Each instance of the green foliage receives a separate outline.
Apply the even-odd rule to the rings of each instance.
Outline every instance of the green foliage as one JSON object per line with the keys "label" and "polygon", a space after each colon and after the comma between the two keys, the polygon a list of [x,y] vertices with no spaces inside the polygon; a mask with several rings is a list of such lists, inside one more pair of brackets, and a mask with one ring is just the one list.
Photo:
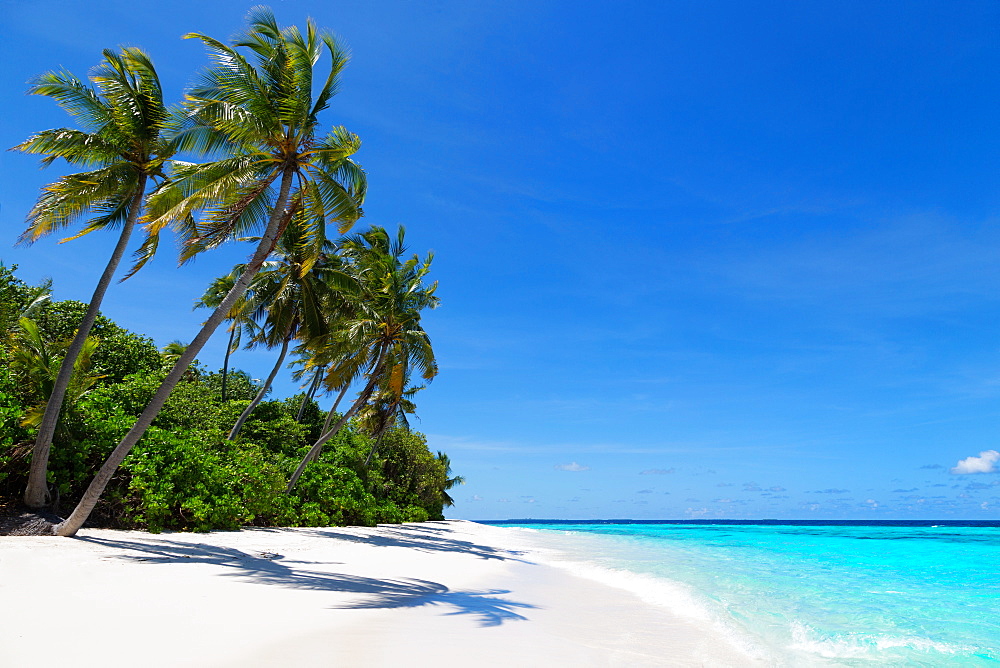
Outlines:
{"label": "green foliage", "polygon": [[[46,340],[35,322],[25,316],[18,320],[17,329],[9,339],[10,367],[21,384],[22,390],[30,398],[31,406],[24,414],[21,422],[23,426],[37,427],[41,422],[49,396],[52,394],[64,355],[64,342],[53,342]],[[73,365],[73,370],[64,399],[64,410],[69,409],[104,376],[92,373],[92,357],[100,342],[96,337],[88,336]]]}
{"label": "green foliage", "polygon": [[[242,400],[248,402],[253,399],[259,389],[259,385],[254,383],[252,377],[247,372],[237,369],[229,369],[227,383],[227,398],[231,400]],[[214,398],[221,399],[222,383],[222,370],[218,372],[203,374],[202,379],[205,385],[212,389]],[[269,389],[265,396],[270,393]]]}
{"label": "green foliage", "polygon": [[182,437],[165,430],[152,428],[126,460],[122,467],[132,476],[127,490],[135,496],[135,505],[128,510],[128,519],[155,532],[164,529],[183,529],[201,531],[216,529],[234,529],[254,522],[257,515],[270,512],[284,485],[284,477],[279,469],[258,446],[239,446],[224,440],[225,432],[219,429],[189,432]]}
{"label": "green foliage", "polygon": [[[131,374],[157,372],[163,364],[160,352],[151,339],[131,333],[104,316],[99,314],[89,334],[103,342],[93,357],[92,362],[94,371],[105,376],[105,383],[117,382]],[[48,303],[41,308],[35,319],[46,338],[53,341],[71,340],[88,306],[79,301],[67,300]]]}
{"label": "green foliage", "polygon": [[308,432],[307,426],[296,423],[293,416],[289,414],[283,402],[270,401],[260,403],[245,425],[241,434],[242,439],[256,442],[273,453],[288,457],[294,457],[306,443]]}
{"label": "green foliage", "polygon": [[[221,400],[221,373],[190,373],[176,388],[151,427],[113,477],[92,518],[103,527],[144,528],[152,531],[232,529],[247,525],[286,526],[370,525],[441,518],[442,507],[448,503],[448,462],[431,454],[422,435],[397,426],[386,430],[370,467],[364,464],[376,441],[355,421],[331,438],[319,460],[308,466],[292,496],[284,493],[290,475],[317,437],[326,415],[314,400],[307,400],[301,422],[296,421],[304,395],[262,402],[251,415],[237,441],[226,441],[227,432],[258,389],[247,372],[230,370],[227,402]],[[96,470],[125,435],[154,394],[166,372],[159,352],[149,339],[131,333],[100,315],[92,331],[99,344],[88,352],[93,367],[81,379],[107,374],[74,394],[54,439],[48,481],[58,500],[57,511],[75,505]],[[0,338],[0,503],[19,500],[26,479],[33,431],[20,423],[45,391],[44,387],[86,307],[78,302],[37,300],[41,290],[26,285],[0,264],[0,310],[21,315],[29,308],[36,320],[16,327]],[[41,380],[33,385],[29,377],[32,369]]]}
{"label": "green foliage", "polygon": [[7,484],[21,481],[28,471],[24,458],[26,453],[25,446],[29,439],[29,433],[20,423],[26,410],[18,396],[16,379],[10,369],[8,352],[0,346],[0,498],[10,493],[17,493],[8,489]]}
{"label": "green foliage", "polygon": [[444,464],[428,450],[425,437],[420,433],[398,428],[387,432],[379,449],[381,477],[380,483],[384,495],[394,499],[399,504],[424,509],[432,519],[443,519],[442,509],[445,502],[443,494],[446,488],[447,472]]}
{"label": "green foliage", "polygon": [[48,301],[48,295],[51,287],[48,281],[39,286],[31,287],[16,277],[13,272],[17,269],[17,265],[13,265],[9,268],[0,262],[0,336],[7,336],[15,327],[18,320],[22,317],[31,317],[43,305]]}

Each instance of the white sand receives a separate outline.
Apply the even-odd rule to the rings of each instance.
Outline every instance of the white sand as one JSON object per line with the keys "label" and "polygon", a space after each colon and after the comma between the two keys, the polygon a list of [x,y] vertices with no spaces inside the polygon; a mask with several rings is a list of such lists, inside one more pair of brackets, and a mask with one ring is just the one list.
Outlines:
{"label": "white sand", "polygon": [[264,529],[198,534],[82,530],[77,538],[0,537],[0,666],[18,668],[30,666],[175,667],[452,666],[746,666],[755,663],[705,624],[679,616],[627,592],[540,562],[523,532],[459,521],[362,528]]}

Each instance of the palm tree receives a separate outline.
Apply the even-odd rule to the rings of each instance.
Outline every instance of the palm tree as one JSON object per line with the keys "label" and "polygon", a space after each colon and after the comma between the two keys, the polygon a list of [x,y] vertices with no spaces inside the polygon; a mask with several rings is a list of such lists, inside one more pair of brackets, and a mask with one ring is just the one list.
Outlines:
{"label": "palm tree", "polygon": [[29,93],[51,97],[86,129],[59,128],[40,132],[13,148],[22,152],[43,155],[42,164],[47,166],[59,158],[91,170],[70,174],[45,187],[28,216],[28,227],[19,240],[27,244],[76,222],[88,212],[95,214],[71,240],[96,230],[121,228],[118,241],[95,289],[86,312],[64,358],[47,404],[32,451],[31,465],[24,501],[31,509],[47,504],[46,478],[50,447],[77,357],[81,355],[107,289],[125,251],[141,210],[149,182],[162,175],[162,165],[173,153],[173,145],[162,136],[168,113],[164,106],[160,82],[149,56],[139,49],[129,47],[117,53],[105,49],[103,62],[89,76],[97,90],[67,71],[49,72],[32,81]]}
{"label": "palm tree", "polygon": [[[246,319],[245,314],[246,308],[245,295],[238,300],[226,319],[230,321],[229,334],[222,371],[221,399],[224,403],[227,399],[227,386],[230,355],[240,346],[243,334],[251,329],[253,323]],[[195,308],[217,308],[232,289],[245,267],[238,265],[231,272],[214,280],[204,294],[195,303]]]}
{"label": "palm tree", "polygon": [[415,413],[417,407],[411,398],[426,386],[407,387],[409,376],[404,364],[399,364],[391,371],[385,375],[385,381],[380,389],[374,393],[369,403],[358,410],[356,416],[358,426],[372,436],[374,443],[363,465],[367,467],[378,450],[387,431],[393,427],[409,431],[409,422],[407,416]]}
{"label": "palm tree", "polygon": [[455,486],[466,482],[463,476],[448,477],[452,471],[449,456],[439,450],[436,457],[444,469],[444,475],[445,479],[441,492],[443,507],[450,507],[454,505],[454,499],[446,492]]}
{"label": "palm tree", "polygon": [[[255,228],[265,228],[251,258],[227,295],[205,322],[133,426],[104,463],[69,518],[54,528],[58,535],[74,535],[92,511],[112,475],[155,418],[186,369],[242,295],[275,246],[283,230],[298,210],[308,210],[310,219],[318,222],[316,233],[325,237],[325,220],[335,221],[345,231],[360,217],[366,186],[364,171],[350,159],[360,146],[358,137],[339,126],[325,137],[318,137],[319,116],[336,92],[347,56],[331,35],[319,32],[310,20],[304,35],[297,27],[280,28],[267,8],[254,8],[248,17],[249,31],[235,39],[232,47],[197,32],[186,36],[204,41],[215,63],[189,94],[177,139],[178,149],[220,154],[224,157],[202,165],[175,165],[168,188],[160,189],[151,204],[147,234],[136,268],[141,267],[157,248],[160,231],[171,224],[183,239],[182,261]],[[325,48],[331,59],[330,71],[313,98],[314,70]],[[249,49],[249,61],[240,50]]]}
{"label": "palm tree", "polygon": [[174,363],[184,352],[186,348],[182,341],[175,339],[161,349],[161,356],[167,363]]}
{"label": "palm tree", "polygon": [[[11,339],[11,367],[33,396],[42,398],[40,402],[28,408],[22,418],[21,425],[27,427],[37,427],[42,421],[48,399],[57,380],[61,363],[60,356],[66,344],[54,344],[47,341],[34,321],[22,316]],[[99,343],[97,337],[89,336],[86,340],[74,363],[73,372],[65,392],[67,406],[73,404],[85,395],[103,375],[90,374],[91,358]]]}
{"label": "palm tree", "polygon": [[316,234],[314,229],[300,213],[286,227],[273,252],[276,259],[268,261],[254,278],[248,290],[250,297],[245,301],[248,317],[260,322],[257,335],[249,342],[248,348],[260,344],[270,347],[280,346],[280,353],[278,359],[259,391],[237,420],[227,438],[234,440],[251,413],[265,396],[284,362],[291,341],[296,338],[310,340],[322,336],[327,328],[327,316],[324,312],[324,296],[328,292],[335,258],[332,244]]}
{"label": "palm tree", "polygon": [[352,273],[356,287],[354,305],[356,312],[339,325],[327,338],[327,342],[318,359],[330,365],[326,380],[328,389],[344,389],[356,378],[364,377],[368,380],[350,409],[314,443],[291,477],[286,491],[291,492],[307,465],[318,458],[324,445],[371,398],[379,384],[398,387],[397,394],[402,392],[408,369],[418,369],[425,380],[430,381],[438,371],[429,337],[420,325],[421,310],[438,306],[438,298],[434,295],[437,285],[425,286],[422,281],[430,270],[431,254],[422,263],[416,254],[404,262],[400,258],[405,253],[404,229],[401,225],[394,240],[384,228],[373,226],[369,231],[348,238],[341,243],[347,273]]}
{"label": "palm tree", "polygon": [[[318,390],[325,370],[324,366],[320,365],[315,367],[312,379],[308,384],[305,391],[296,416],[295,421],[301,423],[305,414],[305,410],[310,400],[314,398]],[[301,380],[309,370],[307,369],[303,369],[296,371],[293,375],[294,380]]]}

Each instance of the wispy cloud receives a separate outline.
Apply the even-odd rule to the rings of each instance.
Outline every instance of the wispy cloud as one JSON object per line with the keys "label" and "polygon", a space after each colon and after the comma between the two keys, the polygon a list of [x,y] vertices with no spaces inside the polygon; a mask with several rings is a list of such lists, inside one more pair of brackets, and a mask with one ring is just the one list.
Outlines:
{"label": "wispy cloud", "polygon": [[666,475],[675,473],[675,468],[670,468],[668,469],[647,469],[640,472],[640,475]]}
{"label": "wispy cloud", "polygon": [[590,470],[590,467],[588,466],[581,465],[574,461],[568,464],[559,464],[554,466],[555,470],[574,472],[580,472]]}
{"label": "wispy cloud", "polygon": [[954,474],[962,474],[991,473],[996,471],[996,465],[1000,458],[1000,453],[996,450],[981,451],[979,457],[971,456],[961,460],[950,470]]}

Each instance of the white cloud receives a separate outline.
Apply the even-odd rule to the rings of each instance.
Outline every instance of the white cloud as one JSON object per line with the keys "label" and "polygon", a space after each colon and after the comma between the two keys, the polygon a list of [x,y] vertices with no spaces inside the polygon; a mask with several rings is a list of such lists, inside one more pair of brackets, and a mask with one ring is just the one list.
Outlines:
{"label": "white cloud", "polygon": [[990,473],[996,471],[996,465],[1000,458],[1000,453],[996,450],[981,451],[979,457],[971,456],[961,460],[950,470],[954,474]]}
{"label": "white cloud", "polygon": [[574,461],[568,464],[555,465],[555,469],[557,470],[573,472],[580,472],[590,470],[590,467],[581,465]]}

